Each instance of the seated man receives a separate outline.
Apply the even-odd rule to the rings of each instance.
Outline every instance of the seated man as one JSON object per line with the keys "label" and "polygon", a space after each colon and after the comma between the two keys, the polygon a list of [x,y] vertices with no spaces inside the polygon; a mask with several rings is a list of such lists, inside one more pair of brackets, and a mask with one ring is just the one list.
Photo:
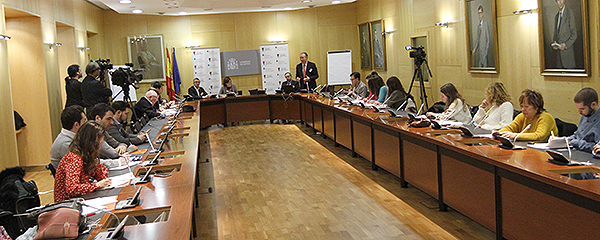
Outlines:
{"label": "seated man", "polygon": [[[156,110],[158,109],[154,109],[153,105],[158,101],[158,95],[155,91],[151,90],[150,90],[146,92],[145,96],[140,99],[134,106],[134,110],[136,114],[137,118],[141,118],[145,115],[146,115],[150,118],[159,117],[165,117],[161,113]],[[136,121],[138,119],[132,119],[132,121]]]}
{"label": "seated man", "polygon": [[[103,103],[99,103],[93,107],[88,115],[88,119],[92,119],[97,122],[107,130],[104,135],[104,139],[101,144],[100,158],[100,163],[104,165],[108,168],[117,167],[121,165],[126,163],[125,159],[121,158],[121,154],[127,153],[128,148],[127,144],[121,143],[117,141],[111,136],[108,134],[108,130],[113,123],[114,109],[107,104]],[[132,144],[129,148],[130,151],[134,151],[138,148]],[[101,160],[103,159],[110,159],[108,160]]]}
{"label": "seated man", "polygon": [[600,141],[600,114],[598,111],[599,106],[598,103],[598,94],[593,88],[583,88],[575,95],[574,100],[576,106],[581,117],[578,128],[570,138],[572,146],[576,149],[583,151],[590,152],[594,149],[597,149],[593,146]]}
{"label": "seated man", "polygon": [[368,96],[367,86],[360,79],[360,73],[356,72],[353,72],[350,76],[350,78],[353,88],[348,94],[355,94],[359,97],[364,98]]}
{"label": "seated man", "polygon": [[87,120],[86,116],[85,116],[83,107],[78,105],[71,105],[63,110],[61,114],[61,119],[62,127],[61,131],[54,141],[51,148],[51,153],[50,160],[53,167],[57,169],[61,159],[69,152],[69,147],[77,131]]}
{"label": "seated man", "polygon": [[108,130],[108,132],[116,141],[130,145],[138,145],[144,143],[146,140],[146,136],[143,132],[137,135],[126,132],[124,126],[128,119],[130,112],[130,107],[126,102],[122,101],[116,101],[112,103],[112,107],[115,111],[113,118],[113,123]]}
{"label": "seated man", "polygon": [[163,89],[164,84],[159,81],[155,81],[151,83],[151,86],[149,90],[151,90],[155,91],[158,95],[158,101],[154,104],[154,108],[158,110],[159,109],[160,109],[161,104],[163,104],[167,103],[167,101],[166,99],[162,99],[161,95],[163,92],[164,87]]}
{"label": "seated man", "polygon": [[293,88],[293,92],[297,92],[299,90],[300,86],[299,87],[299,82],[292,79],[292,76],[290,72],[286,72],[284,75],[286,80],[287,81],[285,81],[281,83],[281,88],[280,88],[283,92],[284,86],[292,86]]}
{"label": "seated man", "polygon": [[206,92],[200,85],[200,81],[198,78],[194,78],[193,80],[193,84],[188,90],[188,94],[194,98],[194,99],[209,98],[211,95]]}

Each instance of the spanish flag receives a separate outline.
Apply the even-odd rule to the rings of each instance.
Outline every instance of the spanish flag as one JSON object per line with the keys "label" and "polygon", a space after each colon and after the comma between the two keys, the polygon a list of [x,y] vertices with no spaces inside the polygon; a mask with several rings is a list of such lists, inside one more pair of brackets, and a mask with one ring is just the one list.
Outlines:
{"label": "spanish flag", "polygon": [[169,54],[169,50],[167,47],[166,51],[167,55],[167,73],[166,80],[167,90],[167,94],[169,98],[170,101],[175,101],[176,99],[175,94],[176,96],[173,86],[173,71],[172,62]]}

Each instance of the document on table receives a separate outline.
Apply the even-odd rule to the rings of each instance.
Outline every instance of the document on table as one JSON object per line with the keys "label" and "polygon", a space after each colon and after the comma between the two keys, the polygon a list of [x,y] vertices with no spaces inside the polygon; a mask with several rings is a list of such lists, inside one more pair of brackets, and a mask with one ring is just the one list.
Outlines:
{"label": "document on table", "polygon": [[118,167],[114,167],[109,169],[111,171],[122,170],[128,167],[128,166],[131,167],[136,165],[140,162],[138,161],[129,161],[127,165],[123,165]]}
{"label": "document on table", "polygon": [[[108,210],[108,209],[107,205],[118,202],[117,201],[117,196],[111,196],[107,197],[101,197],[83,201],[84,204],[87,204],[82,206],[82,209],[81,214],[84,216],[102,210]],[[88,205],[92,207],[85,206]]]}
{"label": "document on table", "polygon": [[567,139],[566,141],[564,137],[556,137],[546,143],[537,143],[529,144],[526,146],[538,149],[563,149],[567,148]]}
{"label": "document on table", "polygon": [[103,189],[111,189],[113,188],[127,186],[128,183],[129,185],[130,180],[134,178],[134,175],[131,173],[125,173],[127,174],[117,175],[119,176],[110,177],[111,181],[111,185]]}

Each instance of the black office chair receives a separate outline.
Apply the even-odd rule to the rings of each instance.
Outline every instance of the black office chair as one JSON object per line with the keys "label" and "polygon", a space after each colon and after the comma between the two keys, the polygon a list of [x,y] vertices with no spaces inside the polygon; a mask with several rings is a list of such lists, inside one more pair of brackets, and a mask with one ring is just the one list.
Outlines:
{"label": "black office chair", "polygon": [[574,134],[574,133],[577,129],[577,125],[570,123],[565,122],[557,118],[555,118],[556,124],[558,129],[558,133],[559,137],[568,136],[570,136]]}
{"label": "black office chair", "polygon": [[477,112],[479,108],[479,106],[471,106],[470,109],[470,113],[473,118],[474,116]]}
{"label": "black office chair", "polygon": [[523,112],[519,110],[514,110],[513,108],[513,119],[519,114]]}
{"label": "black office chair", "polygon": [[50,170],[51,173],[53,177],[55,177],[56,171],[56,170],[52,164],[50,163],[44,167],[48,170]]}
{"label": "black office chair", "polygon": [[238,96],[242,96],[243,95],[242,90],[239,90],[237,94]]}

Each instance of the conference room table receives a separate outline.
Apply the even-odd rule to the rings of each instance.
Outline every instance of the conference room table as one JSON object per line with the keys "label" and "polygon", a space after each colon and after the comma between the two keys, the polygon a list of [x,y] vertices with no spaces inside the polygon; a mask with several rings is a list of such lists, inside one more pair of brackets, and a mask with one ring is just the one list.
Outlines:
{"label": "conference room table", "polygon": [[[118,201],[124,200],[133,196],[137,189],[141,188],[139,205],[133,208],[118,210],[113,210],[115,203],[106,206],[121,219],[128,215],[137,219],[145,219],[146,223],[138,225],[125,226],[122,239],[141,239],[145,240],[158,239],[187,239],[192,236],[194,216],[194,201],[196,196],[197,176],[197,160],[199,145],[199,116],[196,111],[187,113],[181,113],[178,117],[171,135],[164,146],[164,151],[160,155],[159,164],[153,166],[151,173],[161,172],[171,175],[164,177],[153,176],[151,181],[147,183],[132,185],[105,190],[98,190],[83,197],[89,199],[116,195]],[[165,132],[170,124],[168,119],[152,120],[145,126],[144,130],[150,130],[150,136],[155,140],[165,138],[160,133]],[[97,234],[117,225],[115,218],[108,214],[104,214],[99,222],[99,227],[92,231],[86,239],[93,239]],[[131,172],[137,176],[146,172],[147,168],[138,164]],[[130,172],[127,169],[109,172],[109,177]],[[142,161],[152,159],[154,155],[148,151],[142,157]],[[198,100],[185,103],[198,109]],[[155,218],[163,213],[163,218],[154,223]],[[140,149],[147,148],[149,144],[139,145]]]}
{"label": "conference room table", "polygon": [[[400,186],[404,187],[413,186],[437,199],[440,211],[446,211],[449,207],[463,214],[496,233],[497,239],[587,239],[600,235],[600,179],[579,180],[569,177],[581,173],[600,173],[600,168],[593,166],[566,166],[556,165],[548,161],[549,155],[543,151],[529,148],[522,150],[508,150],[497,147],[498,142],[488,138],[464,138],[457,129],[436,130],[429,127],[421,128],[408,127],[408,118],[390,117],[390,113],[377,113],[372,110],[350,105],[331,98],[312,94],[278,94],[206,99],[199,102],[200,124],[201,129],[216,124],[228,125],[235,122],[265,120],[299,120],[324,136],[333,140],[337,146],[343,146],[372,163],[374,170],[383,169],[398,177]],[[572,158],[598,164],[591,154],[575,153]]]}

